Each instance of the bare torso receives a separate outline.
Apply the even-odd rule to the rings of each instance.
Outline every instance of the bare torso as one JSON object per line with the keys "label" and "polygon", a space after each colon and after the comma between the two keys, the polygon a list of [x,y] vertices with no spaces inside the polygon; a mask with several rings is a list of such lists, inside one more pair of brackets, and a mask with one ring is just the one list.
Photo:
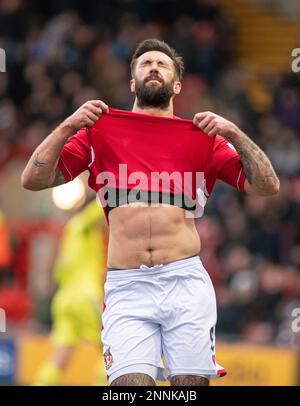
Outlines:
{"label": "bare torso", "polygon": [[142,264],[149,266],[153,266],[157,264],[164,264],[198,254],[200,250],[200,240],[194,222],[194,218],[185,218],[185,211],[180,207],[166,205],[153,207],[149,206],[145,203],[135,203],[136,207],[126,206],[117,207],[110,211],[109,216],[110,230],[108,252],[108,267],[124,269],[137,268]]}

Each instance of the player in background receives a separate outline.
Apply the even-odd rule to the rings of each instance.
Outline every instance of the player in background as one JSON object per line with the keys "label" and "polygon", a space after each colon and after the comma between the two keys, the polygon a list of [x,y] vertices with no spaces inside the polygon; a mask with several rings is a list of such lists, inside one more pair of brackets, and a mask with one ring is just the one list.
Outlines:
{"label": "player in background", "polygon": [[[101,312],[103,305],[103,285],[105,277],[105,262],[106,258],[105,239],[106,226],[103,220],[103,210],[94,199],[69,220],[64,229],[58,256],[54,270],[54,278],[58,287],[53,299],[51,307],[53,326],[51,336],[53,347],[51,358],[39,369],[33,385],[57,386],[61,384],[64,372],[71,360],[77,346],[84,341],[100,348],[101,318]],[[108,385],[102,357],[99,356],[95,373],[95,384],[102,386]]]}

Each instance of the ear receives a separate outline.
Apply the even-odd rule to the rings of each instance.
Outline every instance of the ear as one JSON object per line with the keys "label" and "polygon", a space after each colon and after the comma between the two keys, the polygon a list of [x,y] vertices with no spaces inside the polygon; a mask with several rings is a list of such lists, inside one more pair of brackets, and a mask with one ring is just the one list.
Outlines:
{"label": "ear", "polygon": [[180,81],[175,81],[174,85],[173,86],[174,95],[175,93],[176,95],[180,93],[182,85]]}
{"label": "ear", "polygon": [[135,79],[131,79],[130,82],[130,91],[133,93],[135,93]]}

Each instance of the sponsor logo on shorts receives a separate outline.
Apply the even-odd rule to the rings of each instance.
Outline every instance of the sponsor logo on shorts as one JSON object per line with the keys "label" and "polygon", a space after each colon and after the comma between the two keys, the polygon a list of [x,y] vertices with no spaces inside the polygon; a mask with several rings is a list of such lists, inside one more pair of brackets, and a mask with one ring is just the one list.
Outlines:
{"label": "sponsor logo on shorts", "polygon": [[106,370],[109,370],[112,365],[113,361],[113,357],[110,351],[110,347],[107,347],[109,348],[105,351],[104,356],[104,362]]}
{"label": "sponsor logo on shorts", "polygon": [[213,326],[210,330],[210,335],[211,347],[211,351],[213,351],[214,353],[215,348],[214,344],[215,338],[215,330],[214,332],[215,328]]}

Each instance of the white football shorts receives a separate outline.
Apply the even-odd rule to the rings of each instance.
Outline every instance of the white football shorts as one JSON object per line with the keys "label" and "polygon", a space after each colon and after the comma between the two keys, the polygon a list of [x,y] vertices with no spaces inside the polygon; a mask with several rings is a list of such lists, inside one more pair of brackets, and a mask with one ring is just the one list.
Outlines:
{"label": "white football shorts", "polygon": [[196,375],[203,376],[209,379],[225,375],[225,370],[216,363],[215,350],[215,329],[217,318],[216,300],[213,286],[210,278],[198,256],[194,256],[163,265],[157,265],[150,267],[143,265],[136,269],[120,270],[108,269],[105,286],[104,309],[102,317],[102,337],[104,358],[109,384],[122,375],[130,373],[142,373],[150,375],[154,380],[165,380],[164,367],[162,356],[165,360],[168,378],[174,375]]}

